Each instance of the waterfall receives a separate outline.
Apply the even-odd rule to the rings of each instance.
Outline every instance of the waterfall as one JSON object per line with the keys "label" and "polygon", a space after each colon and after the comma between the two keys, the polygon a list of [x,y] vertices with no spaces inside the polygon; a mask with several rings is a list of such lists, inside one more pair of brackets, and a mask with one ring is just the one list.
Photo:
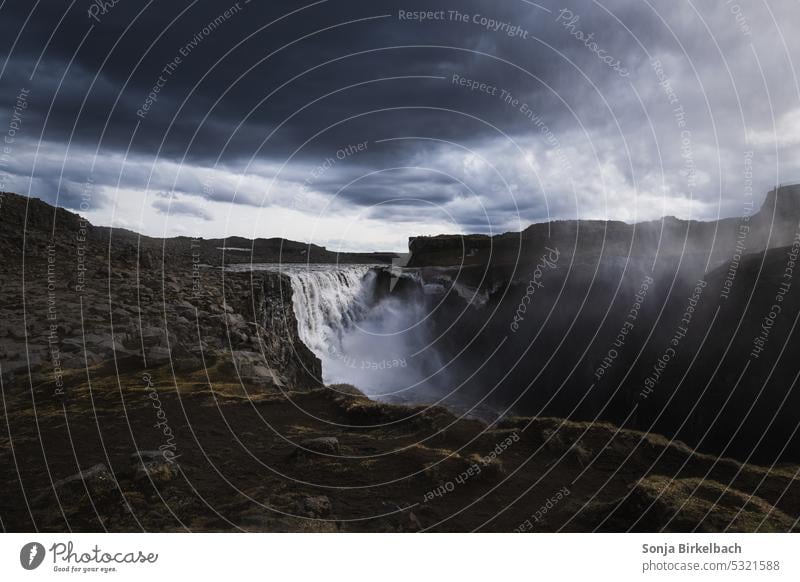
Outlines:
{"label": "waterfall", "polygon": [[433,337],[426,317],[428,310],[424,280],[417,272],[404,272],[400,277],[412,280],[417,291],[400,295],[378,292],[378,270],[375,265],[285,264],[250,264],[229,266],[231,270],[264,270],[278,272],[289,278],[293,293],[292,302],[300,339],[322,362],[323,381],[327,384],[347,383],[356,386],[370,396],[401,402],[419,402],[430,400],[443,380],[442,365],[437,352],[430,344]]}
{"label": "waterfall", "polygon": [[374,287],[375,275],[370,266],[356,265],[352,266],[327,266],[284,269],[284,273],[290,278],[294,294],[293,299],[294,314],[297,320],[300,339],[316,354],[321,357],[335,353],[341,344],[343,334],[349,332],[368,312]]}
{"label": "waterfall", "polygon": [[289,264],[254,263],[227,266],[228,270],[235,272],[248,271],[268,271],[280,273],[289,278],[293,293],[292,305],[301,341],[325,363],[337,355],[341,358],[342,338],[356,329],[359,321],[366,317],[371,308],[375,295],[376,275],[374,265]]}
{"label": "waterfall", "polygon": [[[424,319],[426,309],[423,295],[400,297],[377,293],[377,270],[371,265],[302,265],[280,269],[290,279],[293,291],[293,307],[300,338],[322,361],[323,380],[326,384],[345,383],[356,385],[374,398],[396,393],[416,401],[408,391],[409,387],[421,382],[427,386],[423,380],[441,365],[434,351],[427,350],[425,356],[411,357],[430,341],[427,327],[418,323]],[[425,391],[425,386],[419,385],[413,392]]]}

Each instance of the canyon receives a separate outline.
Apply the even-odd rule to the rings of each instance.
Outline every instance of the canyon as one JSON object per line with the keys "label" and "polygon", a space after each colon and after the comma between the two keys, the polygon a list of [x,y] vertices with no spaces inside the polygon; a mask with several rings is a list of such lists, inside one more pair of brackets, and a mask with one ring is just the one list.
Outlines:
{"label": "canyon", "polygon": [[[472,530],[525,531],[722,531],[796,530],[799,507],[795,324],[799,309],[794,276],[800,203],[797,187],[771,191],[757,214],[709,222],[665,220],[633,225],[600,221],[562,221],[534,225],[520,233],[412,238],[407,266],[399,267],[396,253],[344,254],[280,239],[156,239],[91,225],[76,214],[9,193],[2,194],[0,244],[3,285],[0,306],[0,357],[5,429],[0,439],[2,525],[8,531],[467,531]],[[538,510],[564,487],[570,492],[544,515]]]}

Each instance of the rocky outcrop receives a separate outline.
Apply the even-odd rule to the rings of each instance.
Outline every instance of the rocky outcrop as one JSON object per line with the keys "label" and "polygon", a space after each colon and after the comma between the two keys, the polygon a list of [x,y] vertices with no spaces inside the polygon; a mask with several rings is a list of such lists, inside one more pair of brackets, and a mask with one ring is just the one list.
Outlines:
{"label": "rocky outcrop", "polygon": [[[0,274],[4,284],[0,294],[0,355],[4,380],[12,385],[20,377],[30,375],[50,381],[54,395],[63,395],[64,375],[72,370],[136,363],[150,369],[167,365],[179,372],[205,363],[227,369],[230,376],[239,379],[247,392],[273,392],[310,389],[320,386],[320,362],[299,339],[292,303],[291,284],[280,274],[266,273],[253,277],[245,273],[229,273],[204,261],[219,259],[218,242],[182,238],[165,240],[150,239],[128,231],[95,227],[77,215],[36,200],[5,193],[0,200]],[[284,247],[296,250],[302,245],[278,239],[255,243],[267,255]],[[312,247],[311,252],[323,255],[324,249]]]}
{"label": "rocky outcrop", "polygon": [[[490,298],[478,309],[465,309],[465,300],[456,293],[447,293],[433,315],[441,358],[448,363],[449,380],[469,402],[487,401],[501,411],[511,405],[519,414],[604,420],[681,439],[704,451],[766,464],[800,461],[800,436],[797,429],[800,392],[793,388],[799,365],[787,354],[796,353],[800,344],[793,327],[800,311],[800,276],[796,267],[800,252],[800,186],[789,186],[770,191],[761,210],[750,216],[703,223],[673,219],[635,225],[594,221],[566,221],[532,226],[524,232],[493,237],[492,245],[465,259],[468,266],[448,269],[453,283],[480,285],[479,291]],[[412,261],[422,273],[426,262],[442,263],[451,244],[450,262],[463,260],[461,237],[434,237],[414,240]]]}
{"label": "rocky outcrop", "polygon": [[[579,423],[549,418],[510,418],[493,427],[458,417],[439,407],[406,407],[372,402],[350,387],[250,399],[224,398],[217,391],[191,394],[163,393],[160,401],[174,425],[178,456],[174,458],[154,449],[132,449],[128,428],[145,447],[155,446],[151,401],[130,389],[120,403],[117,382],[130,386],[140,381],[138,369],[116,375],[92,373],[94,398],[69,402],[69,428],[64,424],[62,404],[42,400],[37,386],[38,423],[29,422],[29,392],[6,393],[6,413],[17,459],[25,459],[24,470],[0,476],[0,509],[6,531],[257,531],[584,531],[601,530],[676,531],[791,531],[800,506],[800,484],[796,467],[759,467],[699,454],[680,442],[603,423]],[[349,424],[351,415],[359,406],[369,406],[369,423]],[[0,442],[0,463],[14,467],[10,448]],[[80,442],[81,466],[74,457],[73,442]],[[120,416],[127,418],[127,428],[120,430]],[[180,422],[178,412],[186,415],[187,423]]]}
{"label": "rocky outcrop", "polygon": [[[292,287],[287,275],[275,272],[259,272],[254,274],[233,273],[226,274],[226,300],[232,311],[228,318],[234,320],[240,328],[247,327],[252,335],[252,342],[265,359],[270,369],[278,370],[285,386],[305,390],[321,387],[322,372],[320,359],[300,340],[294,309]],[[247,320],[242,319],[238,314],[243,314]],[[245,328],[240,333],[245,334]]]}
{"label": "rocky outcrop", "polygon": [[714,533],[722,531],[735,532],[800,532],[796,520],[759,497],[743,493],[727,485],[708,479],[678,479],[661,476],[652,476],[634,484],[629,493],[619,499],[604,503],[592,503],[585,509],[583,518],[600,531],[612,532],[641,531]]}

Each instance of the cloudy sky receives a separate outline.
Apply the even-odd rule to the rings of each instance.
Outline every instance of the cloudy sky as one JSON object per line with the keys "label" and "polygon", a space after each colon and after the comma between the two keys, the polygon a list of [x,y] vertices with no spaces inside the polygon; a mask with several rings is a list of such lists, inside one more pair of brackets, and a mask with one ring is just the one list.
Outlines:
{"label": "cloudy sky", "polygon": [[130,228],[149,235],[285,237],[344,250],[404,250],[408,236],[446,232],[502,232],[521,229],[533,222],[580,217],[640,221],[668,215],[699,219],[741,215],[775,183],[800,181],[800,87],[794,60],[800,56],[800,40],[793,28],[800,18],[800,5],[795,0],[706,2],[637,0],[611,1],[446,0],[441,2],[263,1],[6,0],[0,3],[0,131],[3,135],[0,188],[36,197],[83,214],[97,224]]}

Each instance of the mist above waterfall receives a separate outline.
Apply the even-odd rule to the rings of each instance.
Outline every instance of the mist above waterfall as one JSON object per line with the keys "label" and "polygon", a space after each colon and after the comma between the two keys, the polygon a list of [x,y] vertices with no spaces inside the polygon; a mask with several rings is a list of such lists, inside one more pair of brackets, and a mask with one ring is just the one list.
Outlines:
{"label": "mist above waterfall", "polygon": [[389,289],[380,289],[376,269],[369,266],[327,266],[293,268],[288,272],[294,292],[293,304],[301,338],[322,361],[323,380],[327,385],[343,383],[352,384],[371,396],[399,402],[429,401],[443,392],[445,371],[432,342],[431,328],[426,319],[428,308],[421,287],[416,292],[392,295]]}

